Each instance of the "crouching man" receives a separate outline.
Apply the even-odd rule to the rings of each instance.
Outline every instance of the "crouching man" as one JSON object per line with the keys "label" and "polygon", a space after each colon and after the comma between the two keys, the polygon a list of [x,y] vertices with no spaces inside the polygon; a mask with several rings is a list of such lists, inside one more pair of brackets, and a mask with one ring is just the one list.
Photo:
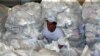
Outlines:
{"label": "crouching man", "polygon": [[[62,29],[57,27],[56,24],[57,26],[57,22],[55,21],[58,21],[54,19],[56,18],[46,18],[46,25],[42,31],[42,34],[48,42],[48,43],[52,43],[52,41],[56,41],[61,38],[64,37],[65,37],[65,35]],[[59,45],[60,49],[62,46],[63,45]]]}

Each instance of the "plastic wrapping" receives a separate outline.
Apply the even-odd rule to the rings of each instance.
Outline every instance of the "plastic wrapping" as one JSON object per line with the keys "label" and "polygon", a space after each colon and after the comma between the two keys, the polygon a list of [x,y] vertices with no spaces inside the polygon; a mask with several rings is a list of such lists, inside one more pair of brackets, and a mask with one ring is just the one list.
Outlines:
{"label": "plastic wrapping", "polygon": [[18,40],[19,41],[25,39],[29,39],[29,38],[24,36],[20,34],[15,34],[11,32],[9,32],[7,31],[4,35],[2,40],[7,44],[9,45],[9,42],[10,44],[12,40]]}
{"label": "plastic wrapping", "polygon": [[67,8],[69,6],[66,6],[66,3],[62,2],[63,3],[57,2],[51,2],[53,1],[49,2],[44,2],[44,1],[40,4],[42,4],[42,18],[48,18],[50,14],[54,16],[55,18],[59,12],[61,12]]}
{"label": "plastic wrapping", "polygon": [[15,53],[11,52],[7,52],[4,54],[0,55],[1,56],[17,56]]}
{"label": "plastic wrapping", "polygon": [[0,4],[0,38],[2,38],[4,33],[5,33],[6,29],[5,28],[5,23],[8,16],[8,7],[4,6],[5,5]]}
{"label": "plastic wrapping", "polygon": [[[93,47],[94,43],[99,42],[100,40],[100,39],[99,36],[100,38],[99,33],[99,26],[100,28],[99,21],[100,23],[99,18],[100,18],[99,15],[99,8],[100,8],[98,3],[97,2],[93,2],[92,0],[89,2],[85,2],[83,6],[82,15],[85,26],[85,33],[87,44],[90,46],[88,47]],[[92,5],[91,6],[91,4],[92,4]]]}
{"label": "plastic wrapping", "polygon": [[91,52],[88,46],[86,45],[81,55],[82,56],[91,56]]}
{"label": "plastic wrapping", "polygon": [[32,38],[36,37],[39,33],[38,30],[39,32],[42,28],[42,24],[41,13],[41,8],[40,4],[32,2],[31,3],[27,3],[23,5],[18,6],[20,5],[18,5],[12,8],[11,12],[10,12],[6,22],[5,26],[7,30],[14,33],[18,33],[28,37]]}
{"label": "plastic wrapping", "polygon": [[40,50],[39,53],[40,55],[38,56],[63,56],[58,52],[57,52],[47,49],[44,48]]}
{"label": "plastic wrapping", "polygon": [[57,52],[61,51],[60,50],[58,46],[58,43],[56,41],[52,41],[52,43],[45,45],[45,49],[46,48],[50,50],[53,50]]}
{"label": "plastic wrapping", "polygon": [[[98,13],[97,12],[99,8],[99,3],[98,2],[94,2],[91,0],[87,1],[89,0],[86,0],[83,6],[82,10],[82,14],[83,20],[89,23],[94,23],[97,15]],[[94,0],[94,1],[95,1],[96,0]]]}
{"label": "plastic wrapping", "polygon": [[29,56],[30,52],[29,54],[30,50],[16,50],[13,52],[20,56]]}
{"label": "plastic wrapping", "polygon": [[93,46],[95,46],[94,55],[95,56],[100,56],[100,50],[99,46],[100,48],[100,43],[97,43]]}
{"label": "plastic wrapping", "polygon": [[75,50],[74,48],[70,48],[70,47],[65,46],[59,51],[61,52],[63,56],[78,56],[78,54]]}
{"label": "plastic wrapping", "polygon": [[11,46],[15,49],[19,49],[20,47],[18,40],[12,39],[14,40],[11,40],[10,46]]}
{"label": "plastic wrapping", "polygon": [[[77,29],[78,27],[77,26],[78,22],[77,24],[78,21],[79,20],[74,18],[75,15],[71,14],[70,9],[71,8],[67,9],[66,10],[66,11],[62,13],[58,14],[57,18],[58,22],[58,27],[63,27],[61,28],[65,30],[64,31],[65,35],[72,35],[74,33],[75,35],[77,31],[78,32]],[[75,33],[72,31],[76,31]],[[72,36],[68,36],[66,37],[70,37]],[[79,36],[75,37],[78,38],[78,37]],[[63,17],[63,18],[62,19],[62,17]],[[74,30],[74,29],[75,29],[76,30]],[[78,34],[79,33],[77,33],[77,34]]]}
{"label": "plastic wrapping", "polygon": [[96,28],[94,24],[87,23],[85,26],[86,29],[85,30],[86,41],[89,46],[89,47],[93,47],[94,42],[95,44],[96,35],[95,37],[96,29]]}
{"label": "plastic wrapping", "polygon": [[78,54],[76,50],[72,47],[71,47],[69,42],[67,38],[63,38],[58,40],[58,45],[65,45],[60,49],[60,53],[64,56],[78,56]]}
{"label": "plastic wrapping", "polygon": [[13,51],[11,50],[15,50],[13,48],[8,46],[1,42],[0,43],[0,56],[5,55],[3,54]]}
{"label": "plastic wrapping", "polygon": [[41,50],[39,49],[44,48],[45,44],[42,40],[29,39],[25,40],[20,41],[20,48],[23,49],[32,49],[36,51]]}
{"label": "plastic wrapping", "polygon": [[97,22],[96,29],[96,36],[100,41],[100,9],[96,10],[98,11],[97,14],[95,21]]}
{"label": "plastic wrapping", "polygon": [[3,38],[4,43],[8,45],[9,46],[11,46],[15,49],[32,49],[33,48],[35,50],[39,50],[39,49],[44,47],[45,43],[45,41],[43,40],[37,40],[37,38],[29,38],[24,36],[20,34],[15,34],[10,32],[6,32],[6,33]]}
{"label": "plastic wrapping", "polygon": [[[2,52],[0,52],[0,56],[17,56],[15,55],[24,56],[61,56],[90,56],[90,52],[89,48],[92,47],[95,42],[95,39],[99,39],[100,42],[99,36],[100,38],[100,23],[99,21],[100,17],[99,12],[98,5],[93,5],[93,7],[91,6],[90,5],[85,7],[85,5],[84,3],[83,11],[79,4],[75,1],[77,0],[71,0],[76,2],[64,2],[65,0],[63,0],[62,2],[59,0],[59,2],[42,2],[42,5],[37,3],[33,3],[33,2],[15,6],[9,11],[9,15],[6,22],[5,26],[7,30],[7,31],[2,38],[4,43],[0,43],[0,51],[4,51]],[[63,29],[66,36],[64,38],[60,39],[57,41],[53,41],[52,43],[48,44],[47,40],[42,38],[43,37],[45,37],[40,34],[41,29],[42,29],[45,18],[49,18],[53,19],[55,17],[57,21],[57,27],[59,27]],[[83,47],[85,41],[87,41],[88,46],[85,47],[83,51],[82,55],[79,55],[78,54],[78,52],[79,51],[79,54],[82,52],[80,52],[77,47]],[[95,49],[95,54],[93,55],[99,55],[99,49],[97,46]],[[60,49],[59,49],[58,45],[65,45]],[[11,51],[12,51],[13,49],[13,52],[8,52]],[[66,0],[66,1],[70,1],[68,0]],[[77,52],[76,49],[78,50],[78,51]],[[85,37],[84,35],[85,32]],[[86,35],[86,40],[85,38]],[[82,18],[83,16],[83,20]],[[11,47],[13,48],[10,48]],[[60,55],[61,54],[63,55]]]}

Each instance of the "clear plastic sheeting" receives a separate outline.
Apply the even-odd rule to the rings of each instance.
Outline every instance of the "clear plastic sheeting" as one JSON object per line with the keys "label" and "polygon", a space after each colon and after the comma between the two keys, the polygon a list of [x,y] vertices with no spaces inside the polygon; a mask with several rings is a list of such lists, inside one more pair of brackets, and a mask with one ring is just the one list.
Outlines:
{"label": "clear plastic sheeting", "polygon": [[91,56],[91,52],[87,44],[84,48],[82,53],[81,56]]}
{"label": "clear plastic sheeting", "polygon": [[[61,27],[68,27],[72,25],[72,21],[70,15],[68,15],[70,13],[70,8],[67,9],[64,12],[60,13],[57,15],[57,22],[58,24],[57,25]],[[62,22],[62,21],[64,21]],[[63,18],[62,18],[63,17]],[[61,24],[62,23],[62,24]]]}
{"label": "clear plastic sheeting", "polygon": [[23,5],[18,5],[12,8],[11,12],[10,12],[6,22],[5,26],[8,32],[9,31],[15,33],[21,34],[28,37],[32,38],[36,37],[39,33],[38,30],[39,32],[41,28],[42,30],[42,25],[41,27],[42,23],[42,19],[40,18],[41,16],[41,8],[40,4],[32,2],[31,3],[27,3]]}
{"label": "clear plastic sheeting", "polygon": [[61,2],[63,3],[57,2],[51,2],[53,3],[49,2],[43,2],[41,3],[42,5],[42,18],[48,18],[50,14],[53,14],[55,18],[56,16],[59,12],[61,12],[67,8],[69,7],[65,4],[67,3]]}
{"label": "clear plastic sheeting", "polygon": [[15,49],[19,49],[20,48],[19,41],[15,39],[13,39],[12,41],[11,39],[10,46],[11,46]]}
{"label": "clear plastic sheeting", "polygon": [[4,43],[0,42],[0,56],[5,55],[9,52],[10,52],[14,50],[13,48],[6,45]]}
{"label": "clear plastic sheeting", "polygon": [[85,26],[85,31],[86,41],[89,46],[89,48],[92,48],[95,43],[100,42],[100,36],[99,32],[100,28],[99,30],[100,24],[99,25],[100,20],[98,19],[100,19],[99,15],[100,17],[99,12],[99,10],[100,8],[98,3],[97,2],[93,2],[91,1],[89,2],[85,2],[83,6],[82,15]]}
{"label": "clear plastic sheeting", "polygon": [[0,38],[2,38],[4,33],[5,33],[6,29],[5,31],[5,22],[7,18],[8,14],[8,7],[4,6],[5,5],[0,4]]}
{"label": "clear plastic sheeting", "polygon": [[76,48],[71,47],[68,40],[66,39],[68,38],[62,38],[64,39],[59,39],[58,42],[59,45],[65,45],[60,49],[60,53],[64,56],[78,56],[78,54],[76,50],[74,49]]}
{"label": "clear plastic sheeting", "polygon": [[45,45],[45,41],[43,40],[37,40],[37,38],[28,38],[20,34],[14,34],[10,32],[7,33],[7,31],[3,38],[3,42],[7,45],[13,47],[15,49],[33,49],[37,51],[44,47]]}
{"label": "clear plastic sheeting", "polygon": [[[53,2],[54,0],[49,0],[48,1],[48,2],[45,0],[43,0],[41,4],[32,2],[30,3],[26,3],[22,5],[17,5],[10,9],[8,13],[9,14],[5,24],[3,23],[1,23],[5,21],[1,16],[0,19],[0,26],[6,27],[6,33],[0,33],[1,36],[2,34],[2,38],[0,40],[0,56],[92,56],[92,55],[96,56],[100,56],[100,50],[99,46],[100,38],[100,12],[99,5],[94,3],[91,5],[93,3],[84,3],[83,7],[80,6],[77,0],[55,0],[55,1],[59,1],[57,2]],[[59,27],[64,31],[65,35],[66,36],[61,38],[56,41],[52,41],[52,43],[48,43],[47,41],[48,40],[43,37],[46,37],[41,34],[43,33],[40,33],[43,27],[47,27],[48,26],[44,24],[47,22],[43,22],[47,19],[51,19],[52,22],[52,20],[57,21],[57,27]],[[5,15],[6,11],[3,11]],[[61,44],[62,48],[60,48],[60,46]],[[1,6],[0,9],[2,9]],[[1,29],[0,31],[2,31]],[[67,2],[68,1],[70,2]]]}
{"label": "clear plastic sheeting", "polygon": [[17,56],[15,53],[11,52],[7,52],[7,53],[0,55],[1,56]]}
{"label": "clear plastic sheeting", "polygon": [[[58,22],[58,27],[61,27],[64,31],[65,34],[67,38],[72,37],[72,35],[77,35],[76,38],[79,38],[78,32],[79,33],[77,28],[79,27],[77,26],[79,21],[78,18],[73,17],[76,15],[71,14],[71,12],[70,8],[68,9],[67,9],[63,12],[58,14],[57,18]],[[62,19],[62,17],[63,17],[63,18]]]}
{"label": "clear plastic sheeting", "polygon": [[[93,20],[94,22],[97,14],[97,10],[99,9],[99,4],[98,4],[94,2],[85,2],[82,9],[82,15],[83,19],[86,23],[87,22],[91,23],[89,22],[93,23]],[[94,3],[96,4],[93,4]]]}
{"label": "clear plastic sheeting", "polygon": [[60,52],[60,50],[58,46],[58,43],[56,41],[52,41],[52,43],[45,45],[45,48],[51,50],[58,52]]}
{"label": "clear plastic sheeting", "polygon": [[44,41],[42,41],[31,39],[27,40],[22,40],[20,43],[21,50],[22,49],[32,49],[36,51],[37,51],[44,47],[45,43],[42,42]]}
{"label": "clear plastic sheeting", "polygon": [[4,36],[3,37],[2,42],[9,46],[13,47],[15,49],[20,49],[20,42],[25,39],[30,39],[20,34],[14,34],[10,32],[6,32]]}
{"label": "clear plastic sheeting", "polygon": [[100,43],[96,43],[94,46],[95,49],[93,55],[96,56],[100,56]]}
{"label": "clear plastic sheeting", "polygon": [[53,51],[54,50],[51,50],[43,48],[43,50],[42,48],[39,52],[39,56],[62,56],[61,53]]}
{"label": "clear plastic sheeting", "polygon": [[85,34],[87,43],[91,48],[95,42],[96,36],[96,28],[94,24],[87,23],[85,26],[86,28],[85,32],[87,32]]}
{"label": "clear plastic sheeting", "polygon": [[69,48],[63,47],[61,50],[62,55],[65,56],[78,56],[78,55],[74,48]]}

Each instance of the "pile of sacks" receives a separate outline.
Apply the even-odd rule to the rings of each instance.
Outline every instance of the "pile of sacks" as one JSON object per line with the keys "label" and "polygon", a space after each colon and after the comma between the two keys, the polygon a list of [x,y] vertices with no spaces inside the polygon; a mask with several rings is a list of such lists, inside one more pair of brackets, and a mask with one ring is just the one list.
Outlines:
{"label": "pile of sacks", "polygon": [[3,35],[0,41],[0,56],[48,56],[46,55],[51,56],[62,56],[59,52],[53,51],[46,48],[45,47],[46,43],[47,45],[47,41],[45,40],[38,40],[39,35],[40,37],[40,32],[42,28],[43,21],[44,21],[41,17],[42,13],[41,15],[41,5],[37,3],[33,3],[34,2],[30,3],[27,3],[23,5],[18,5],[13,7],[9,12],[9,13],[8,17],[4,26],[5,26],[6,30],[5,34]]}
{"label": "pile of sacks", "polygon": [[[50,12],[54,14],[54,16],[57,16],[58,20],[62,20],[58,17],[60,17],[62,13],[68,12],[70,13],[71,11],[69,12],[70,8],[71,9],[69,5],[71,4],[66,5],[68,4],[63,2],[59,3],[52,3],[54,4],[48,3],[43,3],[43,2],[40,4],[32,2],[31,3],[27,3],[22,5],[17,5],[12,8],[11,9],[9,12],[8,17],[5,23],[4,27],[6,28],[6,32],[5,33],[2,37],[1,43],[1,48],[5,50],[4,51],[4,52],[0,54],[0,56],[19,56],[17,55],[22,56],[40,56],[41,53],[41,56],[63,56],[61,55],[66,56],[66,55],[70,56],[74,56],[73,55],[78,56],[78,55],[74,49],[70,47],[66,47],[70,45],[67,41],[66,43],[67,39],[63,44],[67,45],[61,49],[59,49],[58,44],[62,44],[63,41],[61,40],[50,43],[52,44],[48,44],[48,43],[45,39],[43,40],[38,40],[38,37],[42,36],[39,34],[41,34],[40,32],[43,27],[44,20],[46,20],[43,18],[47,17],[48,18],[50,14],[48,16],[48,12],[49,14]],[[69,17],[68,21],[69,19],[68,23],[65,23],[66,22],[66,20],[63,25],[59,25],[62,23],[60,22],[58,23],[58,27],[62,27],[65,24],[64,28],[65,29],[67,29],[66,26],[68,27],[72,25]],[[68,37],[65,37],[66,40]],[[7,49],[6,51],[5,49],[6,47]],[[72,16],[67,15],[70,17]],[[77,21],[76,19],[75,23]],[[74,21],[73,18],[72,20]],[[2,46],[4,45],[5,47]],[[41,5],[42,3],[42,7]],[[67,18],[65,19],[67,20]],[[70,55],[71,53],[72,55]],[[65,50],[66,49],[68,50]]]}
{"label": "pile of sacks", "polygon": [[[7,11],[5,14],[7,16],[8,14],[8,16],[7,20],[3,20],[3,18],[1,18],[0,23],[1,21],[0,26],[4,25],[3,26],[2,30],[3,28],[4,30],[0,32],[5,32],[1,34],[0,47],[0,56],[87,56],[91,56],[92,50],[90,53],[90,48],[92,44],[92,47],[94,42],[95,44],[95,39],[98,40],[100,33],[100,21],[99,17],[100,17],[99,13],[100,11],[97,4],[95,5],[90,6],[90,3],[89,6],[86,4],[83,5],[83,9],[76,0],[72,0],[69,2],[65,2],[66,0],[61,1],[59,0],[59,2],[48,2],[44,0],[40,3],[42,4],[32,2],[30,3],[26,3],[22,5],[17,5],[12,8],[11,9],[7,15]],[[40,40],[37,39],[42,37],[42,36],[40,32],[45,27],[45,23],[44,22],[46,18],[50,18],[48,17],[56,17],[57,23],[57,27],[58,27],[62,28],[66,36],[64,38],[60,39],[57,41],[53,41],[53,42],[49,44],[46,39]],[[64,45],[61,49],[57,46],[60,44],[60,45]],[[95,50],[94,54],[98,52],[96,48],[94,48]],[[85,39],[87,42],[88,46],[86,45],[85,47]],[[86,39],[84,38],[86,37]],[[2,23],[3,22],[5,23]],[[84,36],[85,34],[85,37]]]}

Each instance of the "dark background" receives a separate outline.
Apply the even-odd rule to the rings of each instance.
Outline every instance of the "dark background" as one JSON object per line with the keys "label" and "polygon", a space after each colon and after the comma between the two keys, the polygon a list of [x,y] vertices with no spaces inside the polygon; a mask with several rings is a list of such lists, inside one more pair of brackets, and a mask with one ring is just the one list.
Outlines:
{"label": "dark background", "polygon": [[0,0],[0,4],[2,4],[8,7],[12,7],[18,4],[20,4],[20,5],[25,3],[28,2],[34,2],[41,3],[41,0]]}

